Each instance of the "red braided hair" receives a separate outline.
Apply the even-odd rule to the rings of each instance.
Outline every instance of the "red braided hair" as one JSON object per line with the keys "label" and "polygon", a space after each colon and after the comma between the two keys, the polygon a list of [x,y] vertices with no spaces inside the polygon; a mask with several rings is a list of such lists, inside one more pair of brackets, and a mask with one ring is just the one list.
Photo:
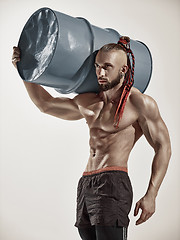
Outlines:
{"label": "red braided hair", "polygon": [[[127,53],[128,61],[128,65],[129,69],[126,77],[123,83],[123,90],[121,96],[114,118],[114,127],[118,128],[119,123],[122,117],[127,99],[130,92],[130,90],[134,82],[134,75],[135,59],[134,55],[130,48],[130,41],[129,37],[120,37],[118,44],[120,44],[123,50]],[[132,60],[132,68],[131,66],[129,58],[130,53],[131,54]]]}

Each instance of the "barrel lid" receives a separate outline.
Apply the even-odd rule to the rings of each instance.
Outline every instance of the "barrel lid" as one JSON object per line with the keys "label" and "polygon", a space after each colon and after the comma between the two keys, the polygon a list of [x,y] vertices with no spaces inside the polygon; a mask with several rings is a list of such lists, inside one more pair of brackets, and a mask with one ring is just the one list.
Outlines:
{"label": "barrel lid", "polygon": [[17,65],[18,71],[22,79],[25,80],[31,81],[35,80],[42,75],[42,74],[46,69],[50,63],[54,54],[58,39],[58,22],[56,16],[53,11],[49,8],[41,8],[32,14],[25,25],[23,29],[18,43],[18,47],[20,48],[21,56],[20,55],[21,61]]}

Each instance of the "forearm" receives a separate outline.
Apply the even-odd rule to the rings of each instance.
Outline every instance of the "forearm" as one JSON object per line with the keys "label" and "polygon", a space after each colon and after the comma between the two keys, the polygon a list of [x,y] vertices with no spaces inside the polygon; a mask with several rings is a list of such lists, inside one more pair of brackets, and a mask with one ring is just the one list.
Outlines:
{"label": "forearm", "polygon": [[152,171],[150,180],[149,184],[146,194],[147,195],[151,194],[150,195],[155,198],[157,195],[161,184],[165,176],[168,166],[171,155],[171,150],[170,145],[169,145],[165,147],[161,147],[155,154],[152,165]]}
{"label": "forearm", "polygon": [[77,105],[73,99],[60,97],[61,98],[55,98],[50,95],[44,88],[39,85],[32,83],[26,82],[24,81],[25,86],[29,95],[31,99],[38,108],[44,113],[60,118],[66,120],[77,120],[83,118],[81,114]]}
{"label": "forearm", "polygon": [[53,98],[44,88],[37,84],[24,81],[23,81],[29,96],[33,102],[41,111],[45,111],[46,103],[52,99]]}

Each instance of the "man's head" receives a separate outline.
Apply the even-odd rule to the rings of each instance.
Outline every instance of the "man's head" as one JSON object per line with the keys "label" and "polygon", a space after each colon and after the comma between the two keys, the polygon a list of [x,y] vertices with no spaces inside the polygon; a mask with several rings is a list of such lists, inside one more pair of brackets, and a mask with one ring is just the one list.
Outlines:
{"label": "man's head", "polygon": [[123,48],[119,44],[111,43],[102,47],[98,52],[95,61],[96,73],[99,84],[101,88],[101,90],[106,91],[114,87],[119,84],[121,85],[124,80],[125,75],[128,70],[128,62],[127,55]]}
{"label": "man's head", "polygon": [[[95,63],[96,71],[97,78],[102,90],[106,91],[116,86],[116,85],[120,87],[123,86],[122,91],[117,109],[115,114],[114,121],[114,127],[118,128],[119,122],[122,117],[127,99],[134,82],[134,76],[135,58],[133,53],[130,47],[130,38],[126,36],[121,36],[117,44],[108,44],[102,47],[99,51],[96,57]],[[129,55],[131,55],[132,61],[132,67],[130,62]]]}

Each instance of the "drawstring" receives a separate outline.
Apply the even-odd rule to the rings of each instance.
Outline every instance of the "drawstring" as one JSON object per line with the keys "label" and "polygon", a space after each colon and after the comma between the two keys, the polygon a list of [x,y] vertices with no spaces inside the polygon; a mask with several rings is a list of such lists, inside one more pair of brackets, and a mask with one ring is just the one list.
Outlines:
{"label": "drawstring", "polygon": [[129,69],[128,72],[127,79],[124,80],[123,85],[123,89],[119,103],[117,108],[116,111],[114,118],[114,127],[118,128],[119,123],[122,117],[127,99],[130,92],[130,90],[134,82],[134,75],[135,59],[134,55],[131,49],[130,48],[130,39],[126,37],[121,37],[118,42],[118,44],[120,44],[123,49],[123,50],[127,53],[128,59],[131,54],[132,62],[132,68],[130,63],[130,61],[128,65]]}

